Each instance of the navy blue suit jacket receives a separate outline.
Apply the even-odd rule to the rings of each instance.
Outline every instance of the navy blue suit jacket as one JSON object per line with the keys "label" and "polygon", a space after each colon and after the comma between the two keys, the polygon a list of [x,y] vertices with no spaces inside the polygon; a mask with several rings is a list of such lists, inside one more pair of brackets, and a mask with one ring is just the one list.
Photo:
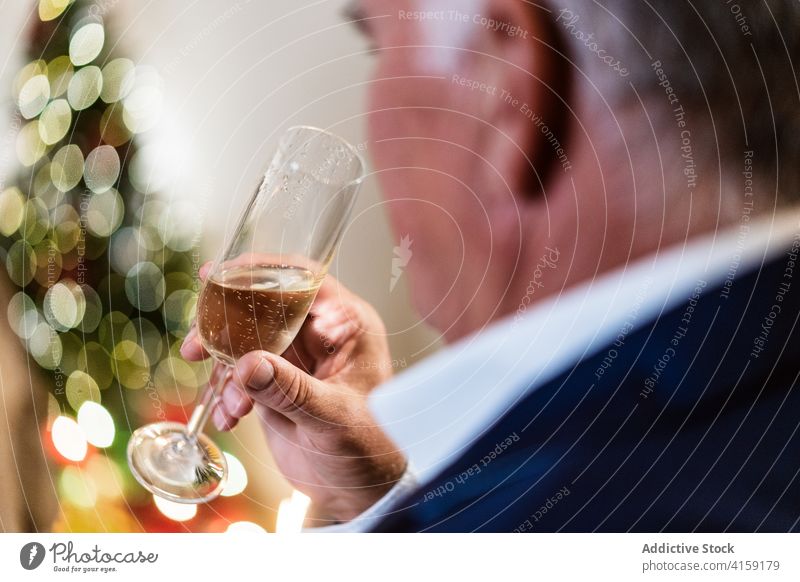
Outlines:
{"label": "navy blue suit jacket", "polygon": [[615,341],[526,396],[433,481],[408,496],[397,511],[380,522],[375,531],[608,532],[704,531],[709,532],[797,531],[800,527],[800,337],[800,266],[789,252],[758,269],[741,274],[717,288],[698,283],[698,295],[652,321],[621,332]]}

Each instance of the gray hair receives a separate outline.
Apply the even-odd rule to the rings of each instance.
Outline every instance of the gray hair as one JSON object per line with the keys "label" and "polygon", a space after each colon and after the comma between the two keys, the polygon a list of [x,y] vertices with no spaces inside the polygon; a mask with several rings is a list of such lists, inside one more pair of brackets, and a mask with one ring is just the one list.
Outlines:
{"label": "gray hair", "polygon": [[611,106],[636,99],[630,85],[648,103],[661,102],[672,110],[676,103],[684,108],[694,128],[702,131],[702,148],[713,148],[712,120],[723,165],[740,175],[744,151],[753,151],[753,170],[769,188],[777,189],[781,203],[800,201],[800,91],[795,64],[800,65],[800,2],[792,0],[548,0],[548,6],[556,20],[556,28],[566,41],[569,56],[591,80]]}

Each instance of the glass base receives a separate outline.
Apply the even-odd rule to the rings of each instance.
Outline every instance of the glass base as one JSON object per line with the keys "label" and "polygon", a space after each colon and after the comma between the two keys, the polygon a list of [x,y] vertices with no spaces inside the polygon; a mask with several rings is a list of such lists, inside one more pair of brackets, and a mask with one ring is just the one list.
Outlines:
{"label": "glass base", "polygon": [[196,438],[189,437],[186,425],[173,422],[160,422],[141,427],[133,433],[127,447],[128,460],[132,473],[139,483],[154,494],[177,503],[197,504],[209,501],[218,496],[226,483],[228,465],[222,452],[205,434],[198,434]]}

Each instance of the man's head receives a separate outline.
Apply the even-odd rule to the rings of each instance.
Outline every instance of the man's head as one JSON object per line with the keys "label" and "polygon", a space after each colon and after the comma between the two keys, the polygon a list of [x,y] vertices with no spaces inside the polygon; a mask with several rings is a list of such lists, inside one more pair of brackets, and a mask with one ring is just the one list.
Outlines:
{"label": "man's head", "polygon": [[800,61],[799,8],[793,0],[775,0],[753,3],[607,0],[521,1],[517,0],[360,0],[355,14],[377,49],[369,106],[370,146],[396,234],[412,238],[414,254],[408,266],[413,296],[420,313],[452,339],[479,328],[496,317],[522,310],[537,300],[663,246],[737,219],[745,202],[744,170],[753,165],[757,209],[769,210],[796,192],[800,96],[791,60]]}

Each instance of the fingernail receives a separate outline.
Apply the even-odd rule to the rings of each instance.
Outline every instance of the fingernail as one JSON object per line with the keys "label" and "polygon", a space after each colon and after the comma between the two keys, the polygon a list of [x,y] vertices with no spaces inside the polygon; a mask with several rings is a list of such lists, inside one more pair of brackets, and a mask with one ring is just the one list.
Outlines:
{"label": "fingernail", "polygon": [[248,388],[255,390],[262,390],[268,386],[272,381],[274,377],[273,369],[270,363],[262,358],[257,366],[251,374],[246,383]]}
{"label": "fingernail", "polygon": [[226,429],[226,421],[222,412],[219,408],[216,408],[212,414],[212,418],[213,422],[217,429],[221,431]]}
{"label": "fingernail", "polygon": [[233,413],[234,415],[238,415],[238,411],[240,411],[243,406],[245,398],[240,389],[239,390],[233,382],[228,382],[223,389],[222,398],[225,405],[229,412]]}

